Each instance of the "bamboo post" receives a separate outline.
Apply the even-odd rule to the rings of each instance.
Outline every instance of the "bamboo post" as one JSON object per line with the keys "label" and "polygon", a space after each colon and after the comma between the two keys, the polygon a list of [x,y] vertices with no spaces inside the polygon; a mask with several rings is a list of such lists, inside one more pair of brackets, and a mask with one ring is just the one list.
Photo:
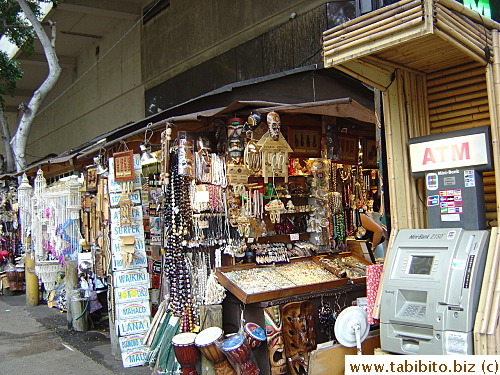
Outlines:
{"label": "bamboo post", "polygon": [[492,44],[491,33],[489,29],[484,28],[480,28],[477,23],[471,21],[465,17],[460,17],[451,11],[447,8],[437,3],[435,9],[439,11],[439,15],[444,18],[442,19],[447,19],[449,23],[453,24],[463,32],[469,35],[474,39],[480,42],[484,45],[488,44],[490,45]]}
{"label": "bamboo post", "polygon": [[393,132],[393,120],[389,109],[391,100],[390,98],[394,90],[392,86],[388,92],[383,92],[383,102],[386,136],[387,160],[387,166],[389,189],[391,211],[396,213],[391,219],[391,224],[394,229],[399,229],[399,220],[397,212],[397,205],[396,188],[394,167]]}
{"label": "bamboo post", "polygon": [[439,0],[440,4],[465,16],[476,22],[481,25],[483,25],[491,29],[500,29],[500,24],[493,20],[483,16],[460,3],[453,0]]}
{"label": "bamboo post", "polygon": [[443,39],[448,42],[467,56],[476,61],[482,65],[486,65],[487,63],[482,56],[478,55],[459,42],[453,37],[444,32],[439,29],[436,28],[434,31],[435,34]]}
{"label": "bamboo post", "polygon": [[324,32],[323,35],[324,37],[336,32],[343,30],[353,25],[359,24],[365,21],[372,22],[375,20],[383,18],[388,14],[393,14],[392,10],[397,10],[394,12],[398,12],[401,7],[413,1],[414,0],[403,0],[396,3],[390,5],[386,7],[380,8],[374,11],[361,16],[346,22],[342,24],[332,28]]}
{"label": "bamboo post", "polygon": [[340,46],[345,40],[352,39],[361,34],[368,34],[374,30],[381,31],[395,26],[396,24],[403,23],[422,16],[422,8],[413,6],[411,7],[407,6],[406,8],[403,8],[393,15],[386,14],[385,17],[378,21],[371,19],[364,24],[360,23],[353,25],[350,29],[345,29],[340,32],[331,35],[325,40],[323,45],[325,50],[329,50],[331,46]]}
{"label": "bamboo post", "polygon": [[485,51],[478,46],[475,42],[462,33],[453,25],[449,24],[442,18],[436,18],[435,23],[437,28],[456,40],[457,42],[462,44],[474,52],[477,56],[481,56],[486,61]]}
{"label": "bamboo post", "polygon": [[483,281],[481,287],[480,297],[476,314],[473,332],[474,336],[474,352],[476,355],[481,354],[485,354],[481,345],[480,335],[485,333],[484,324],[486,311],[489,311],[490,306],[486,307],[489,294],[488,293],[490,277],[495,262],[498,266],[496,259],[498,247],[496,246],[498,241],[498,227],[494,227],[491,231],[486,261],[484,269]]}
{"label": "bamboo post", "polygon": [[410,173],[410,167],[405,146],[408,144],[409,132],[409,128],[411,125],[412,113],[409,96],[411,97],[411,93],[409,91],[411,88],[408,79],[408,75],[401,71],[397,71],[398,80],[404,84],[399,87],[398,93],[400,125],[401,135],[400,140],[400,144],[402,146],[401,155],[404,168],[403,176],[405,189],[407,198],[405,202],[406,203],[407,221],[405,228],[415,228],[415,224],[413,214],[415,196],[414,185]]}
{"label": "bamboo post", "polygon": [[345,73],[371,86],[380,90],[380,91],[384,91],[387,89],[386,88],[375,82],[365,77],[360,74],[353,71],[340,64],[338,65],[333,66],[340,71]]}
{"label": "bamboo post", "polygon": [[352,48],[361,44],[367,44],[371,42],[374,42],[390,35],[397,34],[403,30],[410,29],[417,26],[422,23],[422,20],[417,18],[397,26],[390,25],[389,28],[382,31],[365,36],[357,38],[348,43],[344,43],[339,47],[333,46],[335,47],[324,50],[324,56],[327,57],[348,49]]}

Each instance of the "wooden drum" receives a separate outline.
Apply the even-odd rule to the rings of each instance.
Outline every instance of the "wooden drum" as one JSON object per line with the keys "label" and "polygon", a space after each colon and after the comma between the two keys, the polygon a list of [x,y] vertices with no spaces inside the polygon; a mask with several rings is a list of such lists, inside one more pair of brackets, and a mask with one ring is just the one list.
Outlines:
{"label": "wooden drum", "polygon": [[235,363],[242,363],[248,360],[250,353],[250,349],[244,335],[236,334],[226,339],[222,344],[222,349],[226,356]]}
{"label": "wooden drum", "polygon": [[195,344],[204,356],[208,359],[214,363],[220,361],[225,358],[224,354],[219,348],[216,343],[223,338],[223,330],[218,327],[210,327],[201,331],[197,336],[195,340]]}
{"label": "wooden drum", "polygon": [[177,360],[181,366],[183,375],[198,375],[195,365],[198,358],[198,350],[195,344],[195,340],[197,335],[194,333],[186,332],[188,333],[182,333],[175,335],[172,339],[172,345],[174,350],[175,356]]}
{"label": "wooden drum", "polygon": [[266,334],[264,329],[255,323],[250,322],[245,324],[244,329],[244,333],[247,340],[249,346],[253,350],[257,348],[264,342],[266,342]]}
{"label": "wooden drum", "polygon": [[224,354],[218,346],[217,344],[222,341],[224,335],[222,329],[218,327],[210,327],[201,331],[197,336],[194,343],[204,356],[213,363],[217,375],[235,375],[236,373]]}

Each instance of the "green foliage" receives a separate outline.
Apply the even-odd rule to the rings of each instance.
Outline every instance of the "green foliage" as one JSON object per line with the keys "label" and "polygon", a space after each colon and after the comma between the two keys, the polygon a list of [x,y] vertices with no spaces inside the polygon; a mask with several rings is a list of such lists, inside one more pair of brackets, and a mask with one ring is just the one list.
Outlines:
{"label": "green foliage", "polygon": [[[32,54],[34,50],[34,43],[36,35],[23,15],[21,8],[16,0],[0,0],[0,37],[5,36],[11,42],[27,53]],[[16,82],[21,78],[23,73],[17,61],[9,59],[4,51],[0,51],[0,105],[3,109],[5,104],[4,95],[11,94],[16,86]],[[27,2],[34,13],[38,18],[40,15],[40,2],[51,2],[55,4],[55,1],[35,1],[27,0]]]}
{"label": "green foliage", "polygon": [[4,109],[5,102],[3,97],[7,94],[12,94],[12,93],[16,87],[17,80],[21,79],[23,73],[19,66],[18,62],[9,58],[5,52],[0,51],[0,106]]}

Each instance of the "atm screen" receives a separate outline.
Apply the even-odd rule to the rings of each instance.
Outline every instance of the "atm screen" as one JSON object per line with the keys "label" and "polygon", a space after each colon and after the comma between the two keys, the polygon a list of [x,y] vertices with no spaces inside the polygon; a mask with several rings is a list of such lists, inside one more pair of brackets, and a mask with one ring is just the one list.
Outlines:
{"label": "atm screen", "polygon": [[408,272],[410,274],[430,275],[432,266],[433,265],[434,257],[432,256],[411,256],[411,260]]}

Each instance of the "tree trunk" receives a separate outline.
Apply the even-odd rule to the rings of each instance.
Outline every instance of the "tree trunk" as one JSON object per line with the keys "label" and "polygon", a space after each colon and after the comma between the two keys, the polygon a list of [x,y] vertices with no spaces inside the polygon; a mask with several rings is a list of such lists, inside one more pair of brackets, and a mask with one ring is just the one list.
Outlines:
{"label": "tree trunk", "polygon": [[42,26],[27,4],[25,0],[16,0],[21,7],[26,17],[30,22],[43,48],[48,64],[49,72],[46,78],[35,92],[23,112],[15,134],[11,141],[12,149],[14,156],[16,171],[22,171],[26,166],[26,156],[25,151],[30,129],[34,121],[36,115],[41,105],[46,97],[56,84],[61,72],[61,70],[55,50],[55,34],[54,29],[55,25],[52,25],[52,37],[49,38]]}
{"label": "tree trunk", "polygon": [[0,126],[2,133],[2,141],[4,146],[5,158],[5,167],[3,173],[10,172],[14,171],[14,163],[13,156],[12,147],[10,143],[11,137],[9,126],[5,117],[3,109],[0,106]]}

